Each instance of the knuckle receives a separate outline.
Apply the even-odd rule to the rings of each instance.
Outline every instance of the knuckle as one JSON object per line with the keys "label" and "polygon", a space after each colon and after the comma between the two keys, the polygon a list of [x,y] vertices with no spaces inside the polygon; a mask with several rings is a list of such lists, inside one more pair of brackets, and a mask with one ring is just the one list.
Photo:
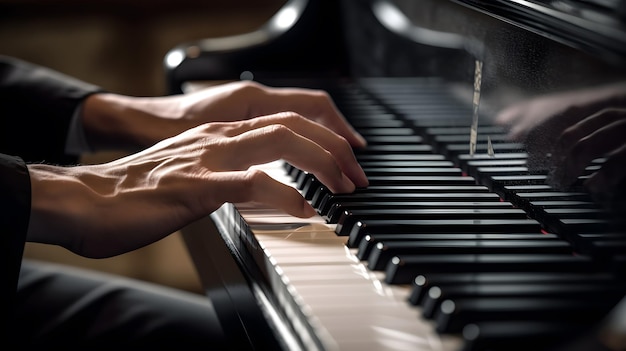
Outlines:
{"label": "knuckle", "polygon": [[578,160],[582,161],[589,160],[593,153],[593,149],[591,141],[589,138],[585,137],[577,141],[571,148],[569,154],[574,156],[570,158],[573,160]]}
{"label": "knuckle", "polygon": [[571,145],[576,142],[577,136],[578,135],[577,130],[573,127],[569,127],[571,128],[568,128],[563,132],[559,138],[558,142],[558,146],[562,149],[567,148],[568,145]]}
{"label": "knuckle", "polygon": [[279,113],[278,112],[277,117],[281,120],[283,120],[289,122],[297,122],[305,118],[301,115],[293,111],[284,111]]}
{"label": "knuckle", "polygon": [[311,94],[321,100],[330,100],[330,96],[329,93],[323,90],[313,90]]}
{"label": "knuckle", "polygon": [[266,181],[268,177],[268,175],[262,171],[258,169],[249,169],[245,171],[243,179],[242,185],[246,191],[250,193],[260,185]]}
{"label": "knuckle", "polygon": [[289,128],[286,126],[282,124],[274,124],[270,125],[265,128],[268,134],[276,138],[284,138],[289,137],[293,135],[293,131]]}
{"label": "knuckle", "polygon": [[238,82],[239,88],[241,90],[259,90],[261,89],[261,85],[258,83],[253,81],[247,80],[246,81],[242,81]]}
{"label": "knuckle", "polygon": [[263,87],[258,83],[251,81],[242,81],[234,83],[236,88],[232,92],[233,96],[247,99],[261,94],[263,91]]}

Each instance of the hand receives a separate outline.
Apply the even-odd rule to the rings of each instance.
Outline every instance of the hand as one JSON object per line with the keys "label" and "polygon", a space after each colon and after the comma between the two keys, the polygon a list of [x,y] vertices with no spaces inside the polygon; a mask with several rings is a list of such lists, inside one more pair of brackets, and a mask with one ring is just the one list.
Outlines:
{"label": "hand", "polygon": [[347,139],[352,146],[359,147],[365,146],[365,141],[347,122],[326,92],[318,90],[295,88],[272,88],[250,81],[225,84],[208,88],[187,94],[159,97],[131,97],[113,94],[94,94],[86,100],[83,112],[83,123],[89,142],[96,150],[107,148],[128,148],[132,150],[138,150],[162,140],[204,123],[218,121],[222,122],[244,120],[264,115],[287,111],[293,111],[325,126]]}
{"label": "hand", "polygon": [[619,83],[605,86],[552,94],[530,99],[510,106],[502,110],[495,118],[495,122],[508,127],[510,139],[524,142],[528,153],[528,167],[532,170],[549,170],[553,165],[552,159],[553,147],[556,140],[566,129],[587,117],[608,106],[626,106],[626,84]]}
{"label": "hand", "polygon": [[624,196],[623,192],[616,191],[626,184],[626,138],[626,108],[607,108],[588,117],[568,128],[558,137],[558,141],[552,154],[553,166],[549,175],[549,181],[554,187],[563,188],[568,186],[576,181],[578,177],[594,159],[605,158],[599,170],[595,171],[583,184],[597,201],[606,204],[610,207],[614,207],[614,203],[624,201],[617,196]]}
{"label": "hand", "polygon": [[297,217],[310,217],[316,212],[294,188],[278,182],[259,170],[249,170],[249,166],[283,158],[301,169],[312,173],[334,192],[349,192],[368,183],[364,173],[356,161],[349,142],[326,127],[293,113],[280,113],[241,121],[204,124],[162,141],[143,151],[105,164],[70,167],[65,168],[51,165],[29,165],[32,188],[32,208],[28,234],[28,240],[61,245],[81,255],[91,257],[105,257],[130,251],[158,240],[191,222],[209,214],[224,203],[258,202],[277,208]]}

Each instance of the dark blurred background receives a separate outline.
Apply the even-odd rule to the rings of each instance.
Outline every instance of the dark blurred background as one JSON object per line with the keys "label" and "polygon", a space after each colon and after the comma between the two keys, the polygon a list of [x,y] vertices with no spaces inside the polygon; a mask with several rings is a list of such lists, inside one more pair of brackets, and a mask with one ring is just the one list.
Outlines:
{"label": "dark blurred background", "polygon": [[[13,56],[54,69],[100,86],[112,92],[141,96],[161,95],[166,92],[162,61],[168,50],[180,43],[203,38],[219,37],[248,32],[259,28],[286,0],[215,0],[211,1],[181,0],[0,0],[0,54]],[[62,248],[48,245],[27,244],[25,256],[55,262],[61,262],[124,275],[201,293],[200,284],[179,233],[175,233],[169,237],[142,249],[113,258],[97,260],[82,258]],[[85,156],[84,163],[105,161],[122,155],[103,154]]]}

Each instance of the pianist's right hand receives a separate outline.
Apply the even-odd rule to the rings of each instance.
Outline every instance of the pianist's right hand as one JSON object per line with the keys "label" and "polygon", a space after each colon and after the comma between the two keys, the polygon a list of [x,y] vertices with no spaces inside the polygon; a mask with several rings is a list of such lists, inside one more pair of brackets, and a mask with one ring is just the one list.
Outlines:
{"label": "pianist's right hand", "polygon": [[32,207],[27,240],[60,245],[83,256],[94,257],[107,257],[130,251],[157,241],[191,222],[209,214],[225,202],[257,202],[269,205],[299,217],[310,217],[316,212],[297,190],[273,179],[260,171],[248,170],[250,166],[283,158],[301,169],[313,173],[334,192],[351,192],[358,186],[367,186],[367,178],[355,158],[350,145],[345,139],[324,126],[294,113],[287,112],[233,122],[217,122],[204,124],[162,141],[143,151],[103,164],[64,167],[42,164],[28,164],[32,187]]}
{"label": "pianist's right hand", "polygon": [[136,151],[149,146],[161,140],[175,135],[204,123],[239,121],[286,111],[292,111],[327,127],[343,137],[354,147],[363,147],[366,143],[362,136],[352,128],[326,92],[322,90],[286,87],[282,88],[271,87],[249,81],[241,81],[213,86],[189,93],[169,96],[138,97],[109,93],[99,93],[89,96],[85,101],[81,117],[87,139],[93,150],[119,149]]}
{"label": "pianist's right hand", "polygon": [[623,200],[626,190],[626,169],[623,165],[626,160],[626,142],[623,137],[626,130],[626,82],[609,85],[559,93],[536,98],[516,104],[505,109],[496,117],[496,122],[510,126],[510,138],[523,141],[529,154],[528,167],[534,171],[543,170],[548,172],[548,183],[558,189],[567,189],[578,182],[578,178],[595,159],[604,158],[605,162],[582,183],[595,199],[610,209],[621,212],[626,210],[626,204]]}

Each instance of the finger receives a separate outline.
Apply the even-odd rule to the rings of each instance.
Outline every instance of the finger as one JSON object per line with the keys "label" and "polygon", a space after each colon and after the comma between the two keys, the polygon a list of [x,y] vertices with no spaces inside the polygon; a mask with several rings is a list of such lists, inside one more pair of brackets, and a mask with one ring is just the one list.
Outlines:
{"label": "finger", "polygon": [[227,202],[234,203],[244,203],[251,202],[263,204],[283,211],[288,214],[302,218],[309,218],[316,214],[315,210],[302,196],[297,190],[274,179],[262,171],[256,169],[252,170],[231,172],[213,172],[210,176],[210,180],[213,185],[208,195],[215,203],[212,207],[217,208],[222,204]]}
{"label": "finger", "polygon": [[568,128],[563,132],[559,138],[556,146],[552,155],[553,159],[558,160],[568,153],[576,142],[595,131],[603,127],[621,119],[626,119],[626,109],[608,108],[598,112],[588,117]]}
{"label": "finger", "polygon": [[612,123],[601,128],[582,138],[571,147],[568,153],[555,163],[555,167],[552,175],[550,175],[550,181],[554,184],[562,187],[572,184],[590,163],[594,159],[602,157],[606,154],[616,150],[624,143],[623,136],[626,132],[626,120],[621,120]]}
{"label": "finger", "polygon": [[340,137],[329,129],[321,125],[292,112],[286,112],[257,118],[241,123],[238,128],[232,131],[237,134],[242,133],[247,130],[262,128],[272,125],[279,124],[286,126],[294,132],[307,138],[320,145],[332,155],[343,172],[359,187],[364,187],[368,185],[367,177],[361,167],[358,163],[350,146],[343,137]]}
{"label": "finger", "polygon": [[587,109],[583,109],[573,106],[567,108],[562,114],[550,115],[550,118],[543,120],[540,124],[529,129],[524,142],[530,156],[529,159],[529,167],[535,170],[543,169],[548,170],[554,170],[556,161],[554,155],[556,145],[555,136],[559,136],[569,127],[577,123],[585,117],[588,116]]}
{"label": "finger", "polygon": [[245,132],[235,137],[229,138],[223,142],[224,150],[230,156],[232,169],[246,169],[253,165],[269,162],[280,159],[284,159],[296,167],[313,174],[334,192],[342,193],[354,191],[355,185],[348,176],[344,174],[332,154],[316,143],[294,132],[284,125],[277,124],[264,127]]}
{"label": "finger", "polygon": [[618,188],[626,183],[626,170],[623,165],[626,164],[626,143],[606,156],[606,160],[600,169],[589,177],[583,184],[596,201],[612,206],[615,202],[620,202],[623,207],[625,200],[620,198],[624,193],[624,189]]}
{"label": "finger", "polygon": [[344,115],[340,112],[327,92],[320,90],[297,88],[274,88],[267,91],[273,104],[263,104],[265,107],[263,115],[284,111],[294,111],[327,127],[336,133],[342,136],[352,145],[356,147],[365,147],[367,144],[366,140],[350,125]]}

